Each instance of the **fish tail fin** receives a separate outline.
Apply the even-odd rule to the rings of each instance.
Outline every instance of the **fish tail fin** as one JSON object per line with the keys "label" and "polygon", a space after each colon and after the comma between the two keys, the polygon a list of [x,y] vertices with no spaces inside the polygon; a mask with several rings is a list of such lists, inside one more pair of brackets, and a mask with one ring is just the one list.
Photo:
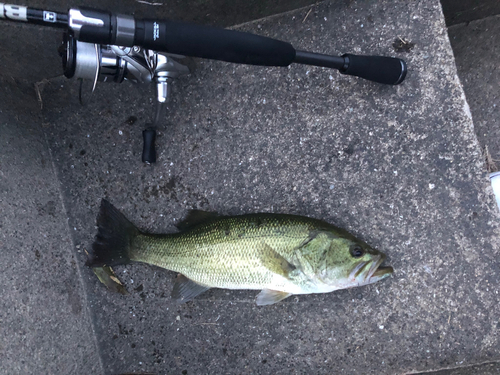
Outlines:
{"label": "fish tail fin", "polygon": [[92,246],[92,253],[86,263],[87,266],[92,267],[112,266],[122,264],[126,264],[131,261],[130,256],[131,245],[133,240],[140,232],[133,224],[108,201],[104,199],[101,202],[100,211],[97,220],[98,232]]}

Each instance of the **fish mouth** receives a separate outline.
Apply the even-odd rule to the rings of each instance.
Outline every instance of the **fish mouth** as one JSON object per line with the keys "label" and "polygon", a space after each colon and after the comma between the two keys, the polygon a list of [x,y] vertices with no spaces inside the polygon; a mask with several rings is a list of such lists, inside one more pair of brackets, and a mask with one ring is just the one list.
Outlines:
{"label": "fish mouth", "polygon": [[389,266],[380,266],[373,274],[370,278],[370,280],[374,278],[378,278],[376,279],[379,280],[387,276],[388,276],[394,272],[393,267]]}
{"label": "fish mouth", "polygon": [[393,268],[389,266],[381,266],[387,256],[380,254],[372,259],[374,260],[361,262],[357,264],[350,274],[350,278],[355,280],[361,278],[362,285],[369,284],[373,283],[387,277],[393,273]]}
{"label": "fish mouth", "polygon": [[363,271],[363,270],[365,267],[369,262],[359,262],[351,272],[349,276],[350,279],[356,279]]}
{"label": "fish mouth", "polygon": [[372,283],[382,279],[388,276],[393,273],[393,268],[389,266],[381,266],[381,265],[387,257],[383,254],[379,254],[373,261],[367,273],[365,280],[366,283]]}

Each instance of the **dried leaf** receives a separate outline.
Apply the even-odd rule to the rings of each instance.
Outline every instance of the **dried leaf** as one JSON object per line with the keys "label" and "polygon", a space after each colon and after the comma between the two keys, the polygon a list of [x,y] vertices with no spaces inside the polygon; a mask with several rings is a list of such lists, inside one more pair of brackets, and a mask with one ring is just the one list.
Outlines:
{"label": "dried leaf", "polygon": [[92,269],[96,276],[98,277],[99,281],[105,285],[111,291],[125,295],[129,294],[127,290],[116,276],[113,270],[107,266],[102,267],[95,267]]}

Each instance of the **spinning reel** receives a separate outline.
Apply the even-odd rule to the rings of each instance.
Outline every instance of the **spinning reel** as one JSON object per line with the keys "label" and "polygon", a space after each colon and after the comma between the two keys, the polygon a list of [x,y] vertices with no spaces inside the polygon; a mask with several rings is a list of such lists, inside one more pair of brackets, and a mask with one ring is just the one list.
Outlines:
{"label": "spinning reel", "polygon": [[183,75],[189,74],[189,68],[177,60],[185,57],[145,49],[138,46],[127,47],[112,45],[102,45],[77,41],[70,33],[64,33],[63,42],[59,50],[63,63],[64,75],[69,78],[87,79],[93,81],[92,92],[95,89],[97,82],[111,82],[120,83],[126,80],[136,84],[149,84],[154,83],[156,88],[156,109],[153,123],[143,131],[144,146],[141,160],[146,163],[156,163],[155,139],[156,135],[156,129],[164,118],[167,100],[169,96],[172,80]]}

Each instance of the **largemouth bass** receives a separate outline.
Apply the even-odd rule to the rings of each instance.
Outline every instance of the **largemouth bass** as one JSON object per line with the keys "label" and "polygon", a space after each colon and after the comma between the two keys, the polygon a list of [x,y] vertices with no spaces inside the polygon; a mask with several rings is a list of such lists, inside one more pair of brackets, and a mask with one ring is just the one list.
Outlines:
{"label": "largemouth bass", "polygon": [[192,211],[183,223],[179,225],[180,232],[171,234],[149,234],[141,232],[107,200],[102,200],[97,222],[98,230],[87,265],[94,267],[111,266],[133,262],[147,263],[180,273],[174,285],[172,297],[179,302],[187,302],[210,288],[243,289],[261,290],[256,299],[257,305],[269,305],[295,294],[326,293],[336,290],[370,284],[392,275],[393,267],[381,267],[386,256],[344,230],[319,220],[300,216],[263,213],[229,217],[219,216],[201,211]]}

